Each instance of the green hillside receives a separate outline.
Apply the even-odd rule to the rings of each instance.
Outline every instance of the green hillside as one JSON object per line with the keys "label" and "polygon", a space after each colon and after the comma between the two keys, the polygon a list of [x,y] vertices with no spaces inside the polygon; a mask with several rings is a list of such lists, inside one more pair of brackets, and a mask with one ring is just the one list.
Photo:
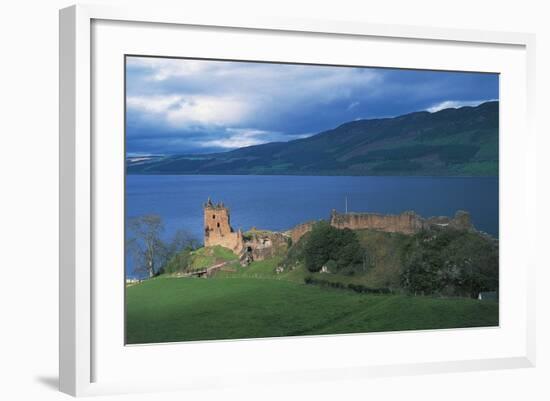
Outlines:
{"label": "green hillside", "polygon": [[447,109],[432,113],[426,111],[413,113],[397,117],[354,121],[304,139],[246,147],[223,153],[200,155],[175,155],[127,164],[128,174],[282,174],[305,175],[434,175],[457,176],[498,176],[498,154],[499,102],[488,102],[475,107],[464,107],[456,109]]}
{"label": "green hillside", "polygon": [[422,329],[493,326],[498,324],[498,303],[460,298],[448,298],[412,297],[401,295],[367,295],[306,285],[284,280],[239,278],[194,279],[188,278],[167,278],[159,277],[126,289],[126,334],[126,342],[130,344],[202,340],[271,337]]}
{"label": "green hillside", "polygon": [[[228,249],[217,246],[182,251],[169,261],[163,275],[126,287],[126,324],[127,342],[131,344],[163,342],[286,336],[489,326],[498,325],[498,241],[476,231],[435,228],[409,235],[368,230],[340,230],[320,221],[285,252],[242,266],[236,256]],[[221,264],[220,269],[205,278],[193,277],[193,271]],[[477,301],[481,292],[495,292],[495,301]],[[317,241],[326,239],[330,242],[323,245]],[[353,258],[357,251],[360,259]],[[311,264],[312,256],[317,263]]]}

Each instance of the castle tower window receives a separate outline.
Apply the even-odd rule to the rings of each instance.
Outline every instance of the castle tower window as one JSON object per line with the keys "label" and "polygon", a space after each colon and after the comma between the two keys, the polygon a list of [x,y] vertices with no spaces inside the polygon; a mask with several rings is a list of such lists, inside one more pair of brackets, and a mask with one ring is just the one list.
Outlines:
{"label": "castle tower window", "polygon": [[214,215],[213,213],[212,218],[215,219],[215,214]]}
{"label": "castle tower window", "polygon": [[220,223],[218,221],[217,226],[218,227],[220,227]]}

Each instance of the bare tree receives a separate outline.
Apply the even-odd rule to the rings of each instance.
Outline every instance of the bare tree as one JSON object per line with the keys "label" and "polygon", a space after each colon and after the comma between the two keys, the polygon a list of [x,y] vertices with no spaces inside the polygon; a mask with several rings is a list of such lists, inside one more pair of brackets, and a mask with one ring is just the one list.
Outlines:
{"label": "bare tree", "polygon": [[157,215],[146,215],[128,219],[128,230],[131,235],[127,239],[127,244],[128,250],[132,253],[135,264],[135,270],[140,271],[147,272],[149,277],[153,277],[165,261],[168,255],[168,251],[167,247],[160,237],[164,227],[161,217]]}
{"label": "bare tree", "polygon": [[171,241],[167,246],[167,257],[169,258],[177,254],[186,249],[194,250],[198,247],[199,243],[191,234],[184,230],[177,230],[174,234]]}

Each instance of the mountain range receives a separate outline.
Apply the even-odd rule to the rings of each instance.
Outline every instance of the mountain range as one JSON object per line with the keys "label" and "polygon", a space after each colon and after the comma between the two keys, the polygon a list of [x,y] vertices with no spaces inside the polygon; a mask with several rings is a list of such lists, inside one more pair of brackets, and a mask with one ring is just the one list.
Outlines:
{"label": "mountain range", "polygon": [[175,155],[150,157],[127,158],[127,174],[206,174],[283,175],[395,175],[434,176],[498,176],[498,157],[499,101],[491,101],[472,107],[451,108],[431,113],[427,111],[415,112],[397,117],[359,120],[348,122],[337,127],[306,138],[283,142],[274,142],[240,148],[225,152],[195,155]]}

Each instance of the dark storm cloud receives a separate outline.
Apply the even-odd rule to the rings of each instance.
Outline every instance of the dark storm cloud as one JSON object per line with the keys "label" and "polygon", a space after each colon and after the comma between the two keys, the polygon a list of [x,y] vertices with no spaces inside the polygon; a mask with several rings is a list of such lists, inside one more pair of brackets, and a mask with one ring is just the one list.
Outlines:
{"label": "dark storm cloud", "polygon": [[394,116],[420,110],[436,111],[441,108],[477,104],[484,101],[498,98],[498,76],[493,74],[462,73],[385,69],[316,66],[258,63],[147,58],[127,58],[127,151],[133,153],[202,153],[227,150],[239,147],[274,141],[286,141],[311,135],[357,119]]}

